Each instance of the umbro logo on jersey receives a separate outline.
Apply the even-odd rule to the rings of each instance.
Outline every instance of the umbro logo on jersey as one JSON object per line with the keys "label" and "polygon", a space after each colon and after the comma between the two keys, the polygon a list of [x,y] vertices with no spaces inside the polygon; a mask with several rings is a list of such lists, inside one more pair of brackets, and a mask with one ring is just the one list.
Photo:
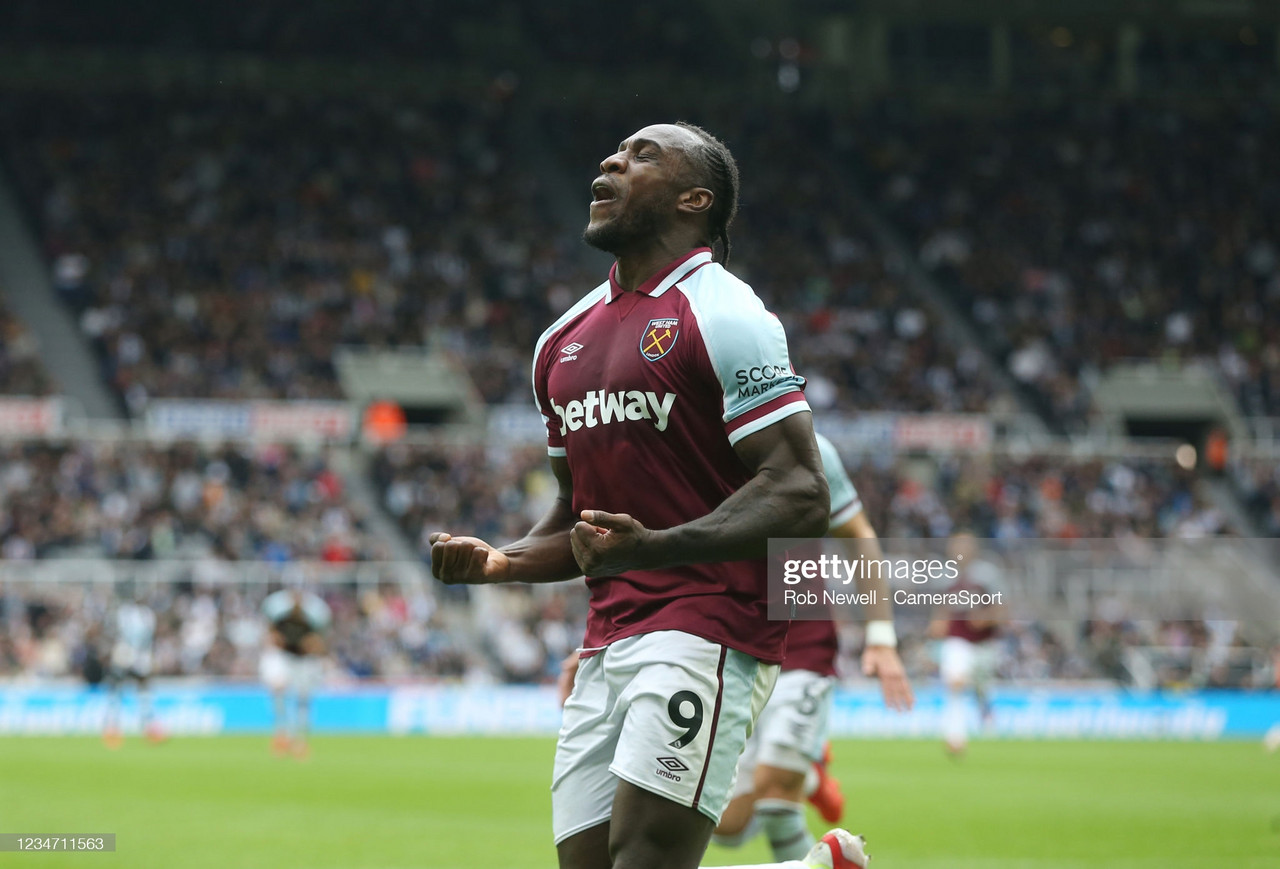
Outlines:
{"label": "umbro logo on jersey", "polygon": [[560,349],[562,355],[560,361],[563,363],[573,361],[577,359],[577,353],[584,348],[584,345],[574,342]]}
{"label": "umbro logo on jersey", "polygon": [[562,406],[557,404],[554,399],[549,400],[552,410],[560,417],[561,423],[560,433],[610,424],[614,422],[650,420],[658,432],[666,430],[676,397],[675,393],[665,393],[660,398],[655,392],[641,392],[637,390],[610,392],[600,390],[587,393],[584,398],[568,401]]}
{"label": "umbro logo on jersey", "polygon": [[651,319],[642,332],[640,343],[640,350],[644,358],[651,362],[656,361],[666,355],[674,346],[679,333],[678,318]]}

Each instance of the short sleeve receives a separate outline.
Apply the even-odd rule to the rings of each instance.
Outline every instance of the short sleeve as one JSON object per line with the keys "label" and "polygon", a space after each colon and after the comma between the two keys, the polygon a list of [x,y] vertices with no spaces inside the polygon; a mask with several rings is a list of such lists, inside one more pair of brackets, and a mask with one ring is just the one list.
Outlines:
{"label": "short sleeve", "polygon": [[842,525],[863,511],[863,506],[855,487],[846,470],[834,444],[820,433],[816,437],[823,465],[823,469],[829,485],[831,509],[830,527],[834,528]]}
{"label": "short sleeve", "polygon": [[263,614],[269,622],[274,624],[284,613],[282,606],[287,596],[286,592],[277,591],[268,596],[263,602],[261,609]]}
{"label": "short sleeve", "polygon": [[549,455],[555,457],[564,457],[566,453],[563,437],[564,433],[563,421],[558,415],[551,411],[552,405],[547,389],[547,366],[544,353],[545,345],[540,345],[534,357],[532,369],[532,381],[535,404],[546,428],[547,434],[547,450]]}
{"label": "short sleeve", "polygon": [[[547,431],[548,455],[555,457],[565,457],[564,424],[549,393],[548,378],[558,345],[551,340],[561,335],[564,328],[604,299],[610,290],[607,280],[582,298],[541,334],[534,351],[531,374],[534,400]],[[571,353],[582,347],[575,342],[558,348],[561,353]]]}
{"label": "short sleeve", "polygon": [[785,333],[780,322],[744,284],[738,283],[721,291],[690,298],[707,353],[723,392],[723,419],[727,436],[732,444],[792,414],[810,409],[803,395],[805,380],[792,370]]}
{"label": "short sleeve", "polygon": [[310,595],[307,601],[307,614],[313,630],[320,631],[327,630],[331,622],[331,610],[325,601],[318,596]]}

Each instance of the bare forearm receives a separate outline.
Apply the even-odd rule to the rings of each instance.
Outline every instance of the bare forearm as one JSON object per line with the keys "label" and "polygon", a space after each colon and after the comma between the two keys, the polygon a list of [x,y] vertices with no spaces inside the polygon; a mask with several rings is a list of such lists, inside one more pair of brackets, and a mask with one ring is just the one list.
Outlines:
{"label": "bare forearm", "polygon": [[574,558],[568,534],[577,520],[565,498],[558,498],[550,510],[526,536],[500,549],[510,560],[510,573],[507,582],[540,583],[563,581],[580,576],[582,572]]}
{"label": "bare forearm", "polygon": [[[866,599],[874,600],[875,604],[865,607],[865,616],[868,621],[892,621],[893,617],[891,599],[891,592],[887,581],[880,571],[861,570],[857,572],[856,585],[858,592]],[[844,538],[843,542],[846,550],[850,556],[856,558],[861,557],[866,561],[879,560],[882,556],[882,549],[876,536],[858,536]],[[866,596],[874,592],[872,597]]]}
{"label": "bare forearm", "polygon": [[826,531],[829,511],[829,494],[811,424],[809,412],[795,413],[739,440],[733,448],[751,477],[747,482],[706,515],[669,529],[650,530],[630,515],[586,509],[569,536],[575,557],[588,577],[615,575],[632,570],[651,570],[689,564],[735,561],[765,557],[770,537],[818,537]]}
{"label": "bare forearm", "polygon": [[798,469],[784,474],[763,470],[709,514],[673,528],[653,532],[644,548],[643,557],[646,568],[653,569],[685,564],[742,560],[765,557],[769,538],[818,537],[825,531],[829,504],[825,478]]}

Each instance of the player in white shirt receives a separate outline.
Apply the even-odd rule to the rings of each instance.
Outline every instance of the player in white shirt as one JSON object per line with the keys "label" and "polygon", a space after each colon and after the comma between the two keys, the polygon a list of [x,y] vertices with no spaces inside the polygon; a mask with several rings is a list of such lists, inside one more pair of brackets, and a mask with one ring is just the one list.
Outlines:
{"label": "player in white shirt", "polygon": [[[272,746],[277,755],[291,752],[298,758],[306,757],[310,750],[307,742],[310,696],[323,676],[323,656],[328,653],[324,635],[331,623],[331,610],[319,596],[296,587],[277,591],[263,601],[262,611],[269,624],[268,641],[260,661],[260,675],[273,695],[275,719],[275,734]],[[296,704],[291,727],[286,704],[291,691]]]}
{"label": "player in white shirt", "polygon": [[159,743],[165,739],[163,731],[154,717],[149,682],[152,669],[153,646],[156,629],[156,616],[140,592],[117,606],[115,617],[115,640],[112,649],[108,678],[110,689],[104,725],[104,743],[111,749],[119,748],[123,742],[123,733],[120,716],[123,689],[125,681],[132,681],[136,684],[138,705],[144,732],[150,742]]}

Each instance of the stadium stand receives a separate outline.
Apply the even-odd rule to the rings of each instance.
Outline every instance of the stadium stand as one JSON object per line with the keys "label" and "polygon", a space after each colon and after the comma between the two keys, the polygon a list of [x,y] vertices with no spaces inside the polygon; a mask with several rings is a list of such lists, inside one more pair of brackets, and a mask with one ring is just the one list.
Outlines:
{"label": "stadium stand", "polygon": [[1247,506],[1257,522],[1262,533],[1270,537],[1280,537],[1280,462],[1272,460],[1255,460],[1237,463],[1233,469],[1240,490],[1244,493]]}
{"label": "stadium stand", "polygon": [[[395,679],[409,675],[444,678],[487,677],[476,652],[442,622],[430,594],[407,592],[390,583],[361,588],[346,583],[324,589],[324,596],[335,616],[331,640],[338,677]],[[259,611],[268,587],[189,583],[145,585],[144,600],[157,614],[154,672],[159,676],[207,676],[255,679],[265,626]],[[110,650],[99,628],[113,609],[114,589],[109,585],[82,586],[54,584],[0,596],[0,613],[7,628],[0,640],[0,677],[57,678],[80,673],[87,656],[105,656]]]}
{"label": "stadium stand", "polygon": [[[576,239],[595,166],[632,128],[672,113],[671,94],[605,102],[561,94],[537,104],[512,73],[497,74],[484,92],[408,98],[390,89],[302,95],[295,89],[223,92],[0,93],[0,151],[34,222],[57,289],[98,353],[104,378],[136,419],[158,398],[342,399],[332,357],[337,346],[432,347],[460,360],[489,404],[529,405],[528,354],[542,328],[603,276]],[[732,265],[780,315],[813,406],[824,415],[870,412],[1004,414],[1016,407],[989,360],[1041,396],[1052,420],[1073,433],[1088,427],[1091,388],[1107,364],[1128,357],[1209,361],[1249,415],[1280,414],[1280,336],[1266,312],[1277,296],[1275,178],[1262,156],[1276,149],[1274,120],[1246,103],[1199,109],[1097,98],[1060,111],[1020,108],[956,115],[907,100],[837,111],[800,100],[765,101],[744,113],[738,92],[707,91],[674,101],[732,146],[745,178]],[[271,443],[224,445],[85,438],[79,433],[0,445],[0,553],[13,564],[79,557],[122,563],[191,558],[191,574],[156,585],[164,673],[250,676],[256,607],[267,584],[200,579],[199,569],[351,561],[375,571],[391,556],[346,492],[330,453]],[[846,457],[873,523],[885,537],[942,537],[962,527],[988,538],[1191,538],[1248,532],[1208,498],[1197,471],[1123,451],[1030,448],[970,453],[852,452]],[[337,667],[350,678],[546,681],[581,631],[584,588],[462,589],[346,577],[324,586],[335,620]],[[381,507],[424,561],[428,532],[451,525],[500,543],[522,535],[554,492],[542,448],[492,435],[465,446],[394,444],[372,451],[370,474]],[[1115,613],[1081,622],[1075,637],[1033,623],[1009,633],[1003,672],[1016,678],[1135,678],[1126,649],[1191,649],[1150,665],[1158,684],[1252,679],[1201,665],[1248,643],[1208,623],[1144,621]],[[1,597],[0,672],[73,673],[111,596],[85,583],[44,588],[10,583]],[[339,50],[332,23],[276,1],[265,5],[260,28],[210,22],[209,43],[227,50],[266,49],[286,58],[305,45],[338,55],[412,55],[425,32],[443,63],[467,56],[464,28],[438,30],[425,7],[356,30]],[[960,306],[982,340],[958,342],[943,313],[907,287],[905,263],[877,243],[868,211],[880,211],[909,241],[913,253]],[[1273,461],[1239,460],[1230,469],[1259,528],[1280,535],[1280,486]],[[0,310],[0,392],[51,394],[21,331]],[[27,5],[20,27],[58,43],[86,26]],[[1043,41],[1028,49],[1034,76],[1062,84],[1080,72]],[[685,59],[689,34],[662,28],[652,18],[640,31],[671,58]],[[532,37],[546,57],[564,61],[573,53],[553,16]],[[903,629],[916,673],[930,669],[920,632]],[[933,75],[971,74],[939,54]],[[518,31],[523,12],[497,29]]]}
{"label": "stadium stand", "polygon": [[544,289],[556,281],[560,237],[540,200],[538,175],[519,168],[511,153],[519,146],[500,97],[479,104],[445,99],[429,106],[374,98],[344,101],[240,95],[220,100],[117,95],[88,105],[77,99],[0,100],[2,125],[23,135],[9,138],[9,161],[39,224],[58,290],[77,311],[83,331],[98,349],[105,378],[136,415],[154,398],[332,398],[341,395],[331,362],[339,345],[428,345],[465,354],[478,386],[491,401],[527,392],[524,364],[512,365],[513,348],[531,346],[549,313]]}
{"label": "stadium stand", "polygon": [[886,468],[867,458],[849,468],[874,526],[886,537],[941,537],[959,528],[989,539],[1024,538],[1057,539],[1125,537],[1201,537],[1232,532],[1227,519],[1198,492],[1193,474],[1168,461],[1132,459],[1073,459],[1041,455],[1019,458],[980,456],[955,457],[925,462],[902,459]]}
{"label": "stadium stand", "polygon": [[70,444],[33,442],[0,444],[0,551],[7,562],[64,557],[142,560],[183,558],[258,561],[280,564],[298,560],[317,560],[334,563],[386,558],[385,546],[365,532],[363,517],[344,499],[344,483],[322,454],[306,454],[289,445],[215,446],[181,443],[165,446],[131,442],[79,441]]}
{"label": "stadium stand", "polygon": [[[341,396],[331,363],[335,346],[433,346],[463,358],[483,396],[491,402],[528,400],[526,349],[545,325],[602,276],[585,270],[576,228],[558,220],[541,176],[523,166],[509,107],[497,98],[480,106],[448,99],[427,107],[377,100],[326,101],[321,109],[300,98],[138,100],[118,96],[87,109],[75,99],[0,103],[13,128],[29,131],[9,147],[28,202],[36,206],[58,287],[98,350],[106,378],[136,415],[159,397],[330,398]],[[795,338],[796,364],[814,381],[811,398],[821,408],[975,412],[1001,406],[977,350],[955,348],[941,335],[936,313],[902,295],[900,281],[867,234],[855,209],[837,197],[819,214],[804,207],[831,183],[829,163],[805,119],[781,115],[730,136],[748,179],[736,266],[774,306]],[[579,134],[560,158],[586,185],[612,139],[630,120],[545,118]]]}
{"label": "stadium stand", "polygon": [[1248,415],[1280,415],[1280,338],[1276,318],[1264,315],[1280,293],[1275,242],[1280,185],[1266,155],[1280,147],[1274,116],[1247,102],[1224,102],[1211,109],[1098,100],[1060,110],[1016,109],[995,117],[881,111],[860,127],[863,175],[882,207],[912,239],[920,260],[948,287],[1016,379],[1042,393],[1055,416],[1069,429],[1080,430],[1088,421],[1091,386],[1109,363],[1133,358],[1211,363]]}

